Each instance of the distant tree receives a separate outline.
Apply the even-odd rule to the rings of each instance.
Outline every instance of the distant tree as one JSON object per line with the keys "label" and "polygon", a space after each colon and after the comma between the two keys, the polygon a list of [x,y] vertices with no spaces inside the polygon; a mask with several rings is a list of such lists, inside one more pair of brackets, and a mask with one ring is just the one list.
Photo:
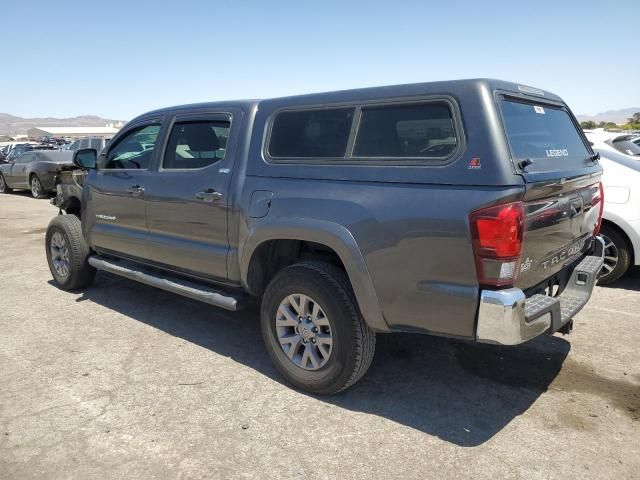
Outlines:
{"label": "distant tree", "polygon": [[580,124],[583,129],[592,129],[596,128],[596,123],[593,121],[582,121]]}
{"label": "distant tree", "polygon": [[609,128],[618,128],[618,126],[617,124],[613,122],[608,122],[602,121],[598,123],[597,127],[600,128],[608,129]]}
{"label": "distant tree", "polygon": [[628,123],[635,124],[640,124],[640,112],[637,112],[633,114],[631,118],[628,119]]}

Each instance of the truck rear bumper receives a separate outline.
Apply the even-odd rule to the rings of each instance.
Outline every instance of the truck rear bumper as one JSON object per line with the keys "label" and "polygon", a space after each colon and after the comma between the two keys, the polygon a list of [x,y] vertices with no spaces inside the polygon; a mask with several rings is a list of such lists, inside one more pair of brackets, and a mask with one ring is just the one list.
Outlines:
{"label": "truck rear bumper", "polygon": [[566,286],[562,293],[555,297],[539,294],[527,298],[522,290],[515,288],[494,291],[481,290],[476,337],[478,342],[508,345],[514,345],[522,343],[544,333],[552,334],[569,322],[584,306],[590,297],[603,263],[604,243],[601,238],[597,237],[592,255],[584,257],[574,269]]}

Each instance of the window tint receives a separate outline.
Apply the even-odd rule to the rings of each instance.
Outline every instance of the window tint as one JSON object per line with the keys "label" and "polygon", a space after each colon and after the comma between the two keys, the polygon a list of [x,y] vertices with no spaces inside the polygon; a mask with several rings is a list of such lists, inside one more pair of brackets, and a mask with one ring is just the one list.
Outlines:
{"label": "window tint", "polygon": [[515,159],[547,159],[562,160],[563,157],[568,157],[578,160],[581,164],[589,153],[569,114],[564,109],[509,100],[500,101],[507,135],[511,146],[512,154]]}
{"label": "window tint", "polygon": [[125,135],[114,147],[110,149],[107,155],[106,169],[147,169],[152,156],[155,145],[160,128],[160,125],[148,125],[134,130]]}
{"label": "window tint", "polygon": [[452,114],[447,104],[433,102],[421,104],[367,107],[362,108],[362,114],[353,152],[353,157],[437,158],[450,156],[457,148],[457,141]]}
{"label": "window tint", "polygon": [[17,158],[15,163],[28,163],[34,160],[35,160],[34,154],[30,153],[23,153]]}
{"label": "window tint", "polygon": [[230,122],[220,121],[194,121],[192,122],[182,122],[174,124],[168,142],[163,165],[164,169],[192,169],[203,168],[219,161],[224,158],[230,127]]}
{"label": "window tint", "polygon": [[345,156],[354,110],[353,108],[339,108],[335,109],[310,110],[302,111],[285,111],[277,114],[272,127],[268,150],[271,157],[278,158],[341,158]]}
{"label": "window tint", "polygon": [[101,149],[102,151],[102,139],[101,139],[95,138],[97,139],[90,139],[90,143],[89,148],[91,148],[96,149],[99,153]]}

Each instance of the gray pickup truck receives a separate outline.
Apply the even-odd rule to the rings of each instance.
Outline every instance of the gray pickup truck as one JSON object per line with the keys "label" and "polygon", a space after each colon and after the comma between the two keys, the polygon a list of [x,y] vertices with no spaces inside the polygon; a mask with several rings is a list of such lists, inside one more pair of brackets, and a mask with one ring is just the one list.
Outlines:
{"label": "gray pickup truck", "polygon": [[574,316],[587,303],[602,265],[603,245],[598,235],[603,206],[600,165],[573,114],[558,96],[538,89],[497,80],[462,80],[364,89],[262,100],[195,104],[152,111],[129,122],[99,155],[92,149],[77,150],[74,163],[88,170],[82,194],[81,216],[63,215],[51,220],[46,237],[46,255],[56,285],[70,291],[88,286],[99,269],[233,311],[242,307],[251,296],[261,298],[261,323],[265,346],[278,369],[291,384],[314,393],[332,394],[358,382],[372,362],[376,332],[413,332],[446,336],[478,342],[515,345],[542,334],[570,333]]}

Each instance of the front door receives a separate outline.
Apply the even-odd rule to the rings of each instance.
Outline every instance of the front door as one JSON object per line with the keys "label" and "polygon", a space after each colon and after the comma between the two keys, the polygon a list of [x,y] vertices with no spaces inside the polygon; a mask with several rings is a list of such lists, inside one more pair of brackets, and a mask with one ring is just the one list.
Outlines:
{"label": "front door", "polygon": [[229,246],[227,232],[227,215],[230,183],[233,167],[238,127],[231,128],[232,114],[176,115],[170,128],[165,150],[157,173],[147,182],[145,195],[149,236],[149,256],[155,262],[185,273],[221,280],[227,280],[227,268],[226,263]]}
{"label": "front door", "polygon": [[106,152],[100,156],[98,171],[92,171],[86,180],[84,188],[88,188],[91,201],[86,202],[87,207],[83,214],[83,230],[90,245],[99,250],[137,259],[148,259],[145,196],[148,179],[154,174],[149,169],[154,163],[157,152],[156,145],[161,127],[159,121],[151,121],[146,123],[135,125],[119,136]]}

